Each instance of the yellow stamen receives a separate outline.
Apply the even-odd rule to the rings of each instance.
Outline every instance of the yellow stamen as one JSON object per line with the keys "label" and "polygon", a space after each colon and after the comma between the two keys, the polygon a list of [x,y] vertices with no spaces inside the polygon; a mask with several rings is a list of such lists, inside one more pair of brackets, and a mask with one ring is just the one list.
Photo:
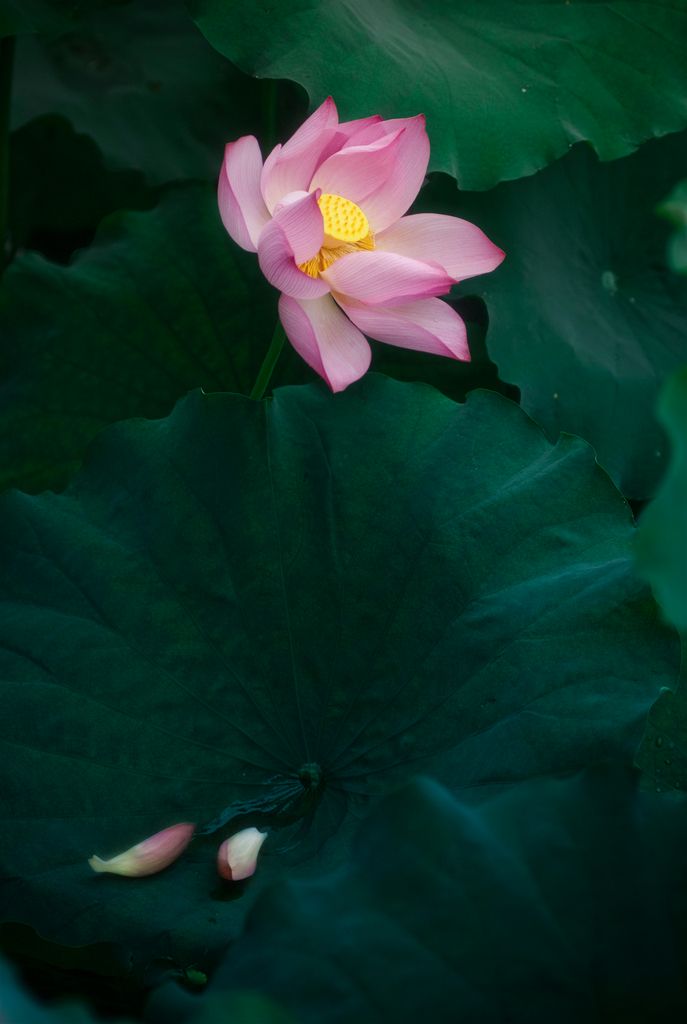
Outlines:
{"label": "yellow stamen", "polygon": [[325,246],[330,241],[330,248],[341,242],[348,243],[354,243],[359,241],[369,234],[369,226],[367,218],[361,209],[356,204],[349,200],[337,195],[324,193],[319,197],[318,204],[324,220]]}
{"label": "yellow stamen", "polygon": [[300,270],[315,278],[340,257],[349,253],[362,250],[371,250],[375,248],[373,235],[370,230],[367,218],[362,210],[353,202],[337,195],[325,193],[320,196],[318,203],[324,220],[324,243],[317,255],[299,266]]}

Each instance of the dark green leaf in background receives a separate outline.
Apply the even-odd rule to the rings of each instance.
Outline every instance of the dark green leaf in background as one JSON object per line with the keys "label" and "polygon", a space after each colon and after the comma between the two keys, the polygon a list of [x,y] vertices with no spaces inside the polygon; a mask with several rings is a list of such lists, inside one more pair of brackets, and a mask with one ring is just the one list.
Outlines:
{"label": "dark green leaf in background", "polygon": [[437,177],[421,195],[421,209],[457,213],[480,225],[508,255],[496,274],[482,278],[479,288],[489,311],[488,350],[502,378],[520,387],[522,405],[555,440],[560,430],[575,432],[593,444],[602,463],[626,495],[640,499],[651,495],[665,466],[667,442],[653,412],[662,382],[685,361],[687,350],[687,282],[666,267],[667,224],[657,217],[655,208],[687,163],[687,133],[646,144],[633,156],[604,165],[586,147],[577,147],[565,158],[539,174],[522,181],[504,184],[488,194],[457,194],[450,179]]}
{"label": "dark green leaf in background", "polygon": [[256,132],[261,116],[261,87],[216,54],[193,25],[180,0],[137,0],[127,3],[114,3],[92,11],[69,31],[18,40],[13,95],[13,123],[16,128],[39,116],[54,112],[68,119],[77,131],[90,135],[113,167],[142,171],[152,184],[185,178],[217,178],[225,142],[233,136]]}
{"label": "dark green leaf in background", "polygon": [[[359,830],[351,865],[322,878],[274,886],[261,897],[248,919],[246,931],[212,981],[207,998],[219,1001],[221,989],[269,993],[293,1013],[300,1024],[360,1024],[475,1021],[484,1024],[655,1024],[683,1020],[687,1011],[687,889],[684,876],[684,852],[687,841],[687,804],[636,792],[634,779],[601,770],[571,779],[527,782],[474,810],[431,781],[418,779],[386,800]],[[194,1002],[179,999],[176,1014],[170,992],[162,1015],[151,1015],[156,1024],[196,1021]]]}
{"label": "dark green leaf in background", "polygon": [[[10,231],[14,250],[30,246],[64,263],[74,249],[89,243],[96,228],[105,215],[119,209],[140,209],[152,206],[156,193],[147,186],[141,172],[108,169],[98,148],[88,136],[76,132],[64,118],[52,115],[39,118],[12,133],[10,150]],[[45,186],[49,174],[49,187]]]}
{"label": "dark green leaf in background", "polygon": [[638,763],[647,773],[648,778],[657,789],[687,789],[687,659],[684,654],[687,637],[687,369],[683,369],[670,380],[663,391],[659,407],[659,416],[669,435],[672,449],[671,459],[665,479],[655,499],[642,515],[636,546],[639,569],[650,582],[666,616],[683,633],[683,662],[680,682],[676,691],[666,689],[651,709],[644,738],[638,756]]}
{"label": "dark green leaf in background", "polygon": [[0,483],[34,489],[62,484],[80,461],[86,444],[104,424],[136,415],[164,416],[178,398],[194,387],[245,392],[250,389],[266,349],[276,316],[276,304],[253,256],[232,245],[220,223],[213,188],[189,185],[171,190],[153,212],[113,215],[99,231],[96,242],[68,267],[57,266],[34,252],[18,257],[4,274],[0,299]]}
{"label": "dark green leaf in background", "polygon": [[[102,434],[85,469],[64,495],[5,496],[0,525],[2,580],[0,650],[2,749],[13,769],[2,796],[0,840],[5,918],[33,925],[49,939],[72,944],[120,940],[139,963],[161,955],[203,970],[234,933],[244,904],[234,898],[279,874],[308,873],[345,856],[348,831],[368,799],[424,766],[452,789],[483,795],[493,788],[602,760],[630,763],[647,709],[661,685],[673,683],[677,669],[677,638],[658,622],[652,598],[632,572],[630,512],[583,442],[566,437],[553,448],[515,404],[488,392],[474,392],[462,407],[424,386],[402,385],[374,375],[336,397],[321,386],[281,389],[267,404],[227,395],[191,395],[167,420],[123,424]],[[177,820],[207,821],[231,805],[224,820],[275,826],[303,820],[269,836],[254,882],[226,891],[215,876],[214,853],[222,833],[196,841],[179,862],[161,875],[138,881],[91,875],[85,859],[94,852],[106,856]]]}
{"label": "dark green leaf in background", "polygon": [[674,271],[680,273],[687,273],[687,179],[674,187],[670,194],[658,207],[658,212],[674,225],[674,230],[670,239],[668,253],[668,263]]}
{"label": "dark green leaf in background", "polygon": [[88,12],[119,0],[0,0],[0,38],[20,34],[39,32],[53,32],[69,29],[79,25]]}
{"label": "dark green leaf in background", "polygon": [[78,1006],[74,1003],[54,1009],[48,1009],[26,992],[4,962],[0,960],[0,1019],[5,1024],[95,1024],[94,1017],[82,1006]]}
{"label": "dark green leaf in background", "polygon": [[293,1015],[266,995],[253,991],[242,990],[229,992],[220,991],[199,999],[181,992],[176,986],[168,985],[161,988],[153,994],[146,1011],[146,1020],[152,1024],[174,1024],[183,1020],[193,1024],[302,1024],[301,1018]]}
{"label": "dark green leaf in background", "polygon": [[193,1009],[193,1024],[266,1024],[299,1024],[301,1022],[266,996],[253,992],[239,992],[241,993],[221,994],[216,998],[204,998]]}
{"label": "dark green leaf in background", "polygon": [[[496,366],[489,357],[486,346],[486,338],[488,317],[486,308],[481,300],[471,294],[455,295],[447,300],[466,322],[471,358],[470,362],[450,359],[371,341],[373,353],[372,364],[373,369],[399,380],[411,382],[417,381],[429,384],[455,400],[462,401],[470,390],[481,388],[497,391],[517,401],[518,389],[500,380]],[[279,382],[292,382],[294,375],[291,367],[291,376],[284,377],[279,373]],[[468,282],[455,292],[469,293],[472,282]]]}
{"label": "dark green leaf in background", "polygon": [[293,79],[306,87],[314,104],[333,94],[344,119],[378,113],[394,118],[425,112],[432,146],[431,169],[450,172],[464,189],[488,189],[500,181],[530,174],[558,157],[577,141],[589,140],[603,160],[624,156],[646,138],[681,129],[687,124],[687,9],[681,0],[624,0],[584,3],[567,0],[464,0],[460,4],[436,0],[348,0],[347,4],[316,0],[293,0],[289,4],[234,0],[190,0],[189,5],[202,31],[218,50],[246,71],[264,77]]}
{"label": "dark green leaf in background", "polygon": [[51,4],[40,0],[0,0],[0,39],[21,33],[36,31],[44,27],[51,28],[60,25],[61,18],[51,8]]}
{"label": "dark green leaf in background", "polygon": [[[0,959],[0,1018],[4,1024],[93,1024],[104,1019],[95,1015],[79,1000],[73,998],[48,1006],[30,994],[4,962]],[[193,1005],[194,1024],[287,1024],[297,1024],[293,1017],[267,997],[256,993],[222,993],[217,997],[211,997]],[[128,1017],[125,1022],[119,1015],[114,1019],[111,1005],[104,1010],[105,1018],[110,1024],[132,1024]],[[178,1012],[180,996],[178,992],[173,992],[172,1012]]]}
{"label": "dark green leaf in background", "polygon": [[[85,1002],[97,1013],[104,1013],[108,1016],[135,1016],[139,1014],[145,1001],[145,991],[140,977],[134,977],[130,970],[130,961],[124,948],[113,943],[95,943],[87,946],[73,947],[50,942],[42,938],[28,925],[0,924],[0,953],[9,955],[25,987],[43,1001],[66,1000],[72,1002]],[[178,968],[174,973],[168,970],[161,976],[167,981],[173,979],[183,985],[185,974]],[[156,982],[160,976],[159,971],[153,976]]]}
{"label": "dark green leaf in background", "polygon": [[637,542],[637,553],[640,570],[651,583],[657,598],[670,622],[681,631],[687,631],[687,366],[672,377],[662,392],[658,413],[671,441],[671,455],[669,467],[659,493],[643,514]]}

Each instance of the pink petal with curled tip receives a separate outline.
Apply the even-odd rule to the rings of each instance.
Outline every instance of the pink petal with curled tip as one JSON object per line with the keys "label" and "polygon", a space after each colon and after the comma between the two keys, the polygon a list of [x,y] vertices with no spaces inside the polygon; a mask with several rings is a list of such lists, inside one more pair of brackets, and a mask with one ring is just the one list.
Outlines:
{"label": "pink petal with curled tip", "polygon": [[394,172],[396,166],[403,130],[399,130],[367,145],[345,148],[332,155],[317,168],[310,184],[310,190],[319,189],[323,192],[338,195],[350,200],[363,208],[365,199],[383,188]]}
{"label": "pink petal with curled tip", "polygon": [[218,182],[218,204],[222,221],[227,231],[235,242],[248,251],[257,251],[257,242],[262,229],[270,218],[260,190],[260,178],[263,166],[259,145],[254,136],[246,136],[226,145]]}
{"label": "pink petal with curled tip", "polygon": [[366,198],[363,208],[374,233],[381,232],[405,214],[415,199],[425,178],[429,161],[430,147],[423,114],[412,118],[392,119],[363,129],[352,137],[344,148],[360,145],[362,140],[369,142],[379,138],[379,132],[383,130],[385,135],[393,134],[400,129],[404,129],[400,144],[396,151],[396,161],[391,173],[383,185]]}
{"label": "pink petal with curled tip", "polygon": [[460,218],[436,214],[418,214],[402,218],[390,227],[376,236],[375,243],[378,250],[393,252],[420,260],[432,260],[441,265],[452,278],[457,281],[494,270],[505,259],[505,253],[497,246],[475,225]]}
{"label": "pink petal with curled tip", "polygon": [[404,348],[417,350],[468,361],[470,356],[465,325],[461,317],[445,302],[437,298],[423,299],[392,307],[371,306],[337,297],[338,303],[350,319],[365,335],[385,343]]}
{"label": "pink petal with curled tip", "polygon": [[321,274],[333,291],[372,305],[397,305],[417,299],[446,294],[454,283],[442,267],[392,253],[379,251],[361,251],[342,256]]}
{"label": "pink petal with curled tip", "polygon": [[320,165],[330,156],[334,153],[339,151],[355,134],[373,125],[379,124],[382,120],[380,115],[372,115],[372,116],[340,123],[337,127],[336,131],[332,139],[323,152],[320,157]]}
{"label": "pink petal with curled tip", "polygon": [[331,297],[327,296],[311,301],[301,301],[282,295],[279,301],[279,316],[289,341],[301,356],[325,381],[333,392],[341,391],[354,381],[362,377],[369,367],[371,358],[370,346],[362,334],[341,311]]}
{"label": "pink petal with curled tip", "polygon": [[268,155],[262,172],[260,186],[266,207],[271,212],[282,197],[288,193],[308,189],[313,174],[321,159],[321,155],[330,144],[338,128],[338,115],[334,101],[329,96],[283,146],[278,146]]}

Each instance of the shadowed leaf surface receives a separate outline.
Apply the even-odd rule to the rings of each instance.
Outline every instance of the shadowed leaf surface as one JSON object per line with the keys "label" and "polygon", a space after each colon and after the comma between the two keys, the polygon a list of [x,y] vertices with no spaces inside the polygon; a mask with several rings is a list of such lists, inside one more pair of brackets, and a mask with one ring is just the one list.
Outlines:
{"label": "shadowed leaf surface", "polygon": [[196,28],[179,0],[138,0],[97,5],[63,28],[38,36],[22,36],[17,45],[13,93],[13,126],[19,127],[39,116],[55,113],[67,118],[78,132],[91,135],[112,167],[142,171],[153,185],[186,178],[216,179],[228,130],[233,129],[236,136],[255,131],[261,120],[261,86],[216,54]]}
{"label": "shadowed leaf surface", "polygon": [[[1,845],[4,918],[29,923],[49,939],[71,944],[120,941],[140,963],[162,955],[203,970],[236,931],[247,891],[254,892],[272,877],[304,875],[346,858],[349,831],[369,799],[424,766],[452,789],[481,795],[496,787],[605,759],[630,763],[649,703],[676,674],[677,644],[632,569],[630,512],[583,442],[565,437],[553,448],[518,407],[498,395],[477,391],[460,407],[426,386],[400,384],[374,375],[336,397],[320,386],[280,389],[271,402],[256,403],[238,396],[193,394],[167,420],[123,423],[101,435],[85,468],[63,495],[7,495],[1,505],[2,586],[0,645],[2,749],[12,769],[3,794]],[[191,820],[206,827],[179,862],[158,876],[137,880],[91,875],[85,858],[116,853],[172,822]],[[223,835],[249,824],[272,829],[252,882],[227,887],[215,877],[215,851]]]}
{"label": "shadowed leaf surface", "polygon": [[677,273],[687,273],[687,179],[676,185],[669,195],[658,207],[658,212],[674,226],[668,249],[668,259],[670,267]]}
{"label": "shadowed leaf surface", "polygon": [[680,630],[683,638],[683,659],[681,677],[676,691],[666,689],[657,700],[649,715],[646,732],[637,759],[651,784],[660,790],[666,789],[687,790],[687,659],[685,655],[685,643],[687,639],[687,369],[682,369],[668,382],[661,396],[658,413],[671,441],[672,453],[666,476],[656,497],[643,513],[637,538],[636,551],[639,570],[650,582],[668,620]]}
{"label": "shadowed leaf surface", "polygon": [[[0,960],[0,1013],[3,1024],[97,1024],[106,1020],[111,1024],[134,1024],[127,1016],[125,1021],[121,1015],[114,1017],[112,1005],[108,1005],[103,1015],[98,1015],[81,999],[74,996],[45,1005],[43,1001],[35,998],[6,965],[5,961]],[[267,997],[257,993],[237,993],[204,999],[200,1005],[196,999],[192,1004],[194,1024],[250,1024],[297,1024],[293,1017]],[[175,989],[169,1012],[178,1015],[180,1008],[181,993]]]}
{"label": "shadowed leaf surface", "polygon": [[[262,896],[250,914],[244,934],[214,978],[207,997],[219,1000],[218,989],[269,992],[304,1024],[393,1021],[402,1024],[424,1019],[449,1024],[459,1020],[518,1024],[673,1021],[684,1018],[687,1006],[684,966],[687,938],[683,854],[687,837],[686,803],[636,793],[635,780],[619,773],[592,770],[579,778],[525,782],[475,810],[430,780],[416,780],[384,802],[359,831],[351,865],[319,879],[275,886]],[[188,1018],[182,1012],[153,1018],[166,1023]]]}
{"label": "shadowed leaf surface", "polygon": [[117,0],[0,0],[0,37],[37,32],[60,32],[80,25],[89,12],[112,3],[117,3]]}
{"label": "shadowed leaf surface", "polygon": [[190,185],[171,190],[152,212],[122,213],[110,217],[99,230],[95,243],[63,268],[30,251],[15,260],[4,275],[0,295],[0,483],[34,490],[62,484],[80,462],[86,444],[105,423],[138,415],[153,417],[165,415],[178,398],[194,387],[245,392],[250,390],[272,332],[276,310],[255,258],[230,243],[220,223],[213,189]]}
{"label": "shadowed leaf surface", "polygon": [[657,598],[669,620],[681,631],[687,631],[687,367],[672,377],[662,392],[658,412],[659,417],[668,434],[671,444],[670,464],[659,493],[643,514],[637,542],[637,553],[640,570],[652,584]]}
{"label": "shadowed leaf surface", "polygon": [[[12,134],[10,148],[10,228],[13,249],[28,247],[39,250],[49,257],[65,263],[74,249],[89,243],[96,228],[105,215],[120,209],[143,209],[153,205],[156,195],[138,172],[108,169],[98,148],[88,136],[77,133],[63,117],[48,115],[31,122]],[[45,187],[46,167],[50,167],[50,188]]]}
{"label": "shadowed leaf surface", "polygon": [[[75,999],[65,1004],[55,1007],[46,1007],[26,991],[4,961],[0,959],[0,1018],[4,1024],[96,1024],[96,1019],[84,1005],[78,1005]],[[119,1020],[119,1024],[127,1024],[127,1022]],[[111,1017],[112,1024],[118,1024]]]}

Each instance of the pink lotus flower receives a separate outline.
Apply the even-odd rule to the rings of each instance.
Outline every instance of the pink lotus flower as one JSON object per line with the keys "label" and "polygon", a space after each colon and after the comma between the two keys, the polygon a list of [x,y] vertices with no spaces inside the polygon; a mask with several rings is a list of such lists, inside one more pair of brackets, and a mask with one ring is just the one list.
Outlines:
{"label": "pink lotus flower", "polygon": [[334,101],[329,97],[283,146],[278,144],[263,162],[257,138],[247,135],[226,146],[218,187],[219,210],[226,230],[241,247],[256,253],[265,277],[280,291],[279,316],[290,343],[335,392],[342,390],[368,370],[372,353],[364,334],[383,342],[465,360],[470,359],[464,323],[455,311],[436,297],[448,293],[454,282],[495,269],[505,256],[476,226],[459,218],[433,214],[404,215],[416,197],[426,174],[430,145],[423,116],[384,121],[378,115],[340,124]]}
{"label": "pink lotus flower", "polygon": [[191,823],[179,823],[162,830],[112,858],[104,860],[95,855],[88,860],[89,865],[96,873],[110,873],[132,877],[142,877],[157,873],[167,867],[177,859],[190,843],[196,826]]}

